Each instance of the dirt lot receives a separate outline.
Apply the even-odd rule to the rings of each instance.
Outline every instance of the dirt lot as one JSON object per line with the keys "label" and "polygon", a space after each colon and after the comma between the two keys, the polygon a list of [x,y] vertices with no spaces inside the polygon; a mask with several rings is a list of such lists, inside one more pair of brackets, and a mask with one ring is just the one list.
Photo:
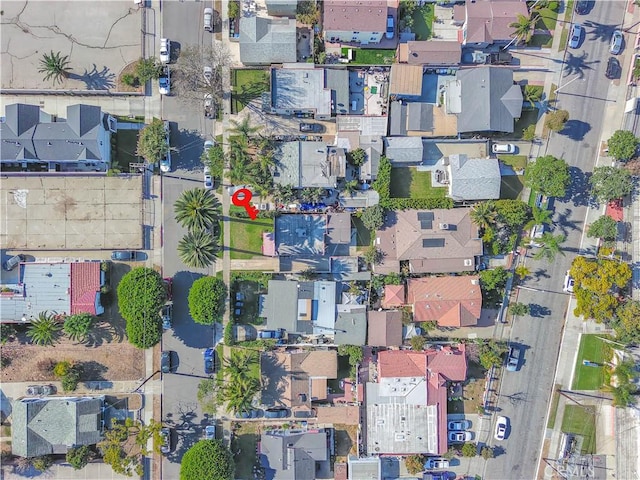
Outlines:
{"label": "dirt lot", "polygon": [[337,424],[334,425],[335,431],[336,453],[336,457],[344,457],[345,462],[348,455],[358,455],[357,442],[357,425],[345,425]]}

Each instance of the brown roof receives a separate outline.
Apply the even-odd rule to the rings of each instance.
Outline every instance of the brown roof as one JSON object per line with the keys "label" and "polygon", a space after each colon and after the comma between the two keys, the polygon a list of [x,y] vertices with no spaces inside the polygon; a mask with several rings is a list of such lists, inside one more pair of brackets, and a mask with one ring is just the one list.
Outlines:
{"label": "brown roof", "polygon": [[405,289],[404,285],[386,285],[384,291],[384,297],[382,303],[382,308],[391,308],[400,306],[405,305]]}
{"label": "brown roof", "polygon": [[357,425],[360,423],[359,407],[356,405],[342,405],[338,406],[313,406],[316,410],[316,424],[334,424]]}
{"label": "brown roof", "polygon": [[326,31],[360,31],[369,32],[386,30],[387,8],[387,0],[372,0],[368,1],[356,0],[325,0],[324,4],[323,27]]}
{"label": "brown roof", "polygon": [[368,311],[368,336],[367,345],[372,346],[400,346],[402,343],[402,312],[395,310],[387,311]]}
{"label": "brown roof", "polygon": [[437,321],[439,326],[458,327],[476,325],[481,313],[482,297],[478,276],[447,276],[443,277],[433,277],[413,278],[408,280],[408,303],[413,304],[414,321],[418,322],[429,321]]}
{"label": "brown roof", "polygon": [[420,96],[422,91],[423,70],[421,66],[416,65],[400,64],[395,64],[391,65],[390,86],[390,93],[394,95]]}
{"label": "brown roof", "polygon": [[474,257],[482,254],[482,243],[478,235],[478,229],[473,223],[469,215],[471,208],[466,208],[394,211],[387,213],[385,223],[381,229],[376,232],[376,245],[384,253],[383,263],[373,266],[376,273],[384,274],[399,271],[399,261],[408,260],[412,273],[445,273],[473,271],[475,267]]}
{"label": "brown roof", "polygon": [[[399,57],[399,61],[403,61],[409,64],[426,65],[458,65],[461,61],[461,45],[456,41],[410,41],[400,46]],[[406,44],[406,48],[401,47]]]}
{"label": "brown roof", "polygon": [[509,25],[517,21],[518,15],[529,16],[528,9],[525,2],[513,0],[501,1],[479,0],[475,2],[466,2],[466,43],[492,43],[496,41],[507,41],[512,39],[514,30]]}

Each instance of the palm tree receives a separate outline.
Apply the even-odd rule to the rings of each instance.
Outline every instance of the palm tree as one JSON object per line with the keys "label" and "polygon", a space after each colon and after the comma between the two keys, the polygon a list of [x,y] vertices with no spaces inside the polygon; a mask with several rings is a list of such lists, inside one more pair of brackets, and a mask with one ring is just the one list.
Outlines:
{"label": "palm tree", "polygon": [[529,268],[524,265],[519,265],[514,270],[516,275],[521,278],[526,278],[531,272]]}
{"label": "palm tree", "polygon": [[524,100],[530,103],[531,107],[535,107],[535,103],[540,101],[542,97],[543,92],[542,87],[534,85],[526,85],[524,89]]}
{"label": "palm tree", "polygon": [[232,127],[228,130],[233,134],[238,135],[242,138],[246,139],[247,141],[251,139],[255,133],[259,132],[262,128],[262,126],[252,126],[251,121],[249,116],[245,116],[241,121],[230,120]]}
{"label": "palm tree", "polygon": [[37,319],[32,321],[26,333],[34,344],[45,346],[51,346],[58,341],[59,332],[62,328],[61,324],[55,320],[54,316],[45,311],[39,313]]}
{"label": "palm tree", "polygon": [[290,185],[283,185],[279,184],[275,186],[273,194],[274,198],[278,200],[280,203],[287,204],[291,203],[297,199],[297,194],[294,188]]}
{"label": "palm tree", "polygon": [[560,246],[565,241],[565,236],[561,234],[555,236],[548,232],[546,232],[540,237],[539,242],[542,245],[539,250],[534,256],[535,259],[545,259],[552,263],[558,253],[565,255]]}
{"label": "palm tree", "polygon": [[256,394],[260,389],[260,383],[258,379],[247,376],[236,378],[234,380],[227,383],[224,391],[227,402],[227,410],[231,410],[236,414],[250,409],[254,398]]}
{"label": "palm tree", "polygon": [[497,222],[497,213],[494,202],[490,201],[486,201],[477,204],[473,207],[470,213],[471,220],[482,230],[489,229]]}
{"label": "palm tree", "polygon": [[206,268],[216,261],[216,256],[219,251],[219,246],[216,238],[209,232],[205,230],[197,230],[193,231],[189,231],[178,243],[177,249],[178,255],[182,262],[186,265],[193,268]]}
{"label": "palm tree", "polygon": [[224,359],[225,374],[232,379],[240,378],[248,375],[251,364],[258,362],[256,356],[253,352],[237,349],[233,349],[229,357]]}
{"label": "palm tree", "polygon": [[536,206],[534,206],[531,212],[532,214],[532,219],[526,224],[525,228],[528,229],[532,228],[535,225],[539,225],[546,224],[548,225],[552,223],[552,210],[542,209]]}
{"label": "palm tree", "polygon": [[524,41],[525,44],[530,40],[531,33],[535,26],[540,16],[536,13],[532,13],[529,17],[519,14],[517,18],[517,21],[510,24],[509,27],[514,28],[513,36],[516,40],[517,43]]}
{"label": "palm tree", "polygon": [[349,181],[345,182],[344,187],[344,191],[352,197],[356,190],[357,192],[358,181],[354,179]]}
{"label": "palm tree", "polygon": [[229,153],[230,157],[229,179],[232,184],[242,184],[247,182],[249,178],[249,174],[248,167],[251,163],[251,159],[248,150],[247,140],[242,137],[235,137],[230,140],[230,146]]}
{"label": "palm tree", "polygon": [[180,197],[174,204],[175,218],[178,223],[190,230],[206,230],[218,220],[218,214],[220,210],[220,205],[217,199],[207,190],[199,188],[184,191]]}
{"label": "palm tree", "polygon": [[69,66],[68,56],[61,56],[61,52],[54,52],[52,50],[50,54],[43,53],[43,57],[40,61],[41,68],[38,71],[45,74],[44,80],[52,79],[54,84],[58,82],[62,83],[63,80],[68,77],[68,73],[71,69]]}

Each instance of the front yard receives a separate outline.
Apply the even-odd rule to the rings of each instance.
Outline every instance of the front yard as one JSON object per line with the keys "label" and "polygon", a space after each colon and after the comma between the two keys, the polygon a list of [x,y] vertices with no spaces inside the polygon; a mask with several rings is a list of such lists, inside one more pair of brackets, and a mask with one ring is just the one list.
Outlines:
{"label": "front yard", "polygon": [[[583,334],[580,340],[580,344],[575,367],[575,373],[572,386],[572,390],[597,390],[601,388],[604,382],[604,369],[603,365],[608,361],[611,350],[609,346],[596,334]],[[600,365],[596,367],[583,365],[583,360],[595,363]]]}
{"label": "front yard", "polygon": [[116,142],[115,156],[112,162],[112,168],[121,170],[123,172],[129,172],[129,163],[135,163],[139,161],[139,158],[136,153],[137,149],[137,143],[139,130],[118,130],[115,136]]}
{"label": "front yard", "polygon": [[257,423],[253,422],[240,422],[241,427],[235,430],[231,449],[234,454],[235,466],[235,478],[249,479],[254,477],[254,466],[259,466],[259,460],[257,454],[257,447],[260,436],[257,430]]}
{"label": "front yard", "polygon": [[431,171],[420,172],[414,167],[395,167],[391,169],[390,196],[396,198],[445,198],[448,192],[446,187],[432,187],[432,182]]}
{"label": "front yard", "polygon": [[561,431],[565,433],[571,433],[583,437],[583,441],[580,450],[580,454],[594,454],[596,447],[596,429],[595,406],[585,406],[566,404],[562,421]]}
{"label": "front yard", "polygon": [[254,99],[260,97],[262,93],[270,90],[269,73],[267,70],[259,69],[237,69],[232,71],[232,105],[232,114],[236,114]]}
{"label": "front yard", "polygon": [[231,237],[230,254],[232,259],[249,259],[262,254],[262,234],[265,232],[274,232],[274,220],[271,218],[257,218],[254,220],[247,218],[234,217],[234,213],[246,211],[243,207],[230,206],[230,219]]}

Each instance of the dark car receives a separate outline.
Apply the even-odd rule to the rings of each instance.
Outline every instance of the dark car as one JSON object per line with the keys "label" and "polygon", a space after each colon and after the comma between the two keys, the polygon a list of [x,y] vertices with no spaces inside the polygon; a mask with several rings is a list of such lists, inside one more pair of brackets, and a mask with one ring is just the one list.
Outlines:
{"label": "dark car", "polygon": [[56,388],[52,385],[32,385],[27,387],[26,394],[32,396],[48,396],[53,394],[56,392]]}
{"label": "dark car", "polygon": [[163,351],[161,355],[161,369],[162,373],[170,373],[173,367],[172,362],[172,358],[171,351]]}
{"label": "dark car", "polygon": [[165,287],[167,295],[167,300],[171,301],[172,299],[172,278],[168,277],[167,278],[163,278],[163,283]]}
{"label": "dark car", "polygon": [[318,133],[322,132],[323,128],[322,125],[315,123],[300,123],[300,132],[309,132]]}
{"label": "dark car", "polygon": [[588,0],[578,0],[576,3],[575,8],[575,12],[580,15],[584,15],[588,13],[590,9],[590,3],[592,3]]}
{"label": "dark car", "polygon": [[605,74],[606,78],[610,79],[614,79],[619,78],[619,72],[621,72],[620,64],[618,60],[614,57],[610,57],[608,61]]}
{"label": "dark car", "polygon": [[162,442],[160,449],[163,454],[166,454],[170,452],[171,448],[171,432],[169,428],[165,427],[160,430],[160,435]]}
{"label": "dark car", "polygon": [[128,250],[125,250],[121,251],[113,251],[111,255],[111,259],[117,261],[135,261],[137,258],[137,252],[135,251]]}
{"label": "dark car", "polygon": [[242,411],[236,415],[236,418],[241,418],[245,419],[254,418],[259,418],[261,411],[256,409],[252,409],[250,410],[246,410]]}
{"label": "dark car", "polygon": [[289,412],[288,409],[282,407],[278,407],[276,408],[270,408],[265,410],[264,418],[285,418],[289,416]]}
{"label": "dark car", "polygon": [[213,348],[208,348],[203,352],[204,362],[204,370],[207,375],[211,375],[211,374],[215,373],[215,359],[216,353]]}
{"label": "dark car", "polygon": [[163,329],[170,329],[172,326],[172,305],[173,304],[169,303],[163,306],[160,313],[162,320]]}

